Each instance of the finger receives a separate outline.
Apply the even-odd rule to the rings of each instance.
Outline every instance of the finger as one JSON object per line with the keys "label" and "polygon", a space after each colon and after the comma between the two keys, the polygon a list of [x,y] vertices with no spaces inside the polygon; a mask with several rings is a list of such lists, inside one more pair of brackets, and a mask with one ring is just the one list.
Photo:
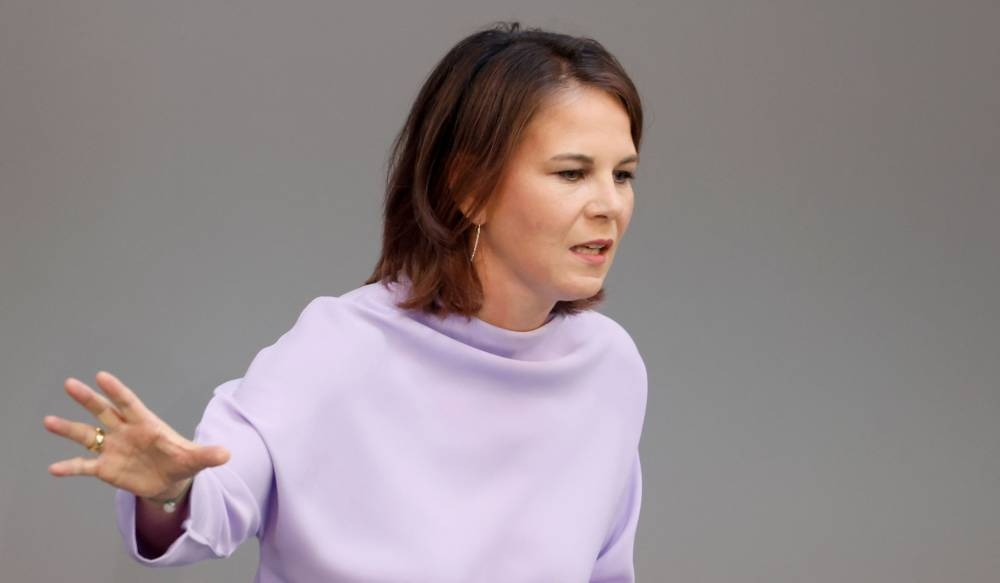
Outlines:
{"label": "finger", "polygon": [[138,418],[149,412],[148,410],[135,394],[123,383],[117,377],[106,371],[99,371],[95,377],[98,385],[126,420]]}
{"label": "finger", "polygon": [[200,447],[193,452],[195,462],[202,467],[212,467],[222,465],[228,462],[230,458],[230,452],[223,446],[206,446]]}
{"label": "finger", "polygon": [[46,416],[43,421],[44,427],[52,433],[62,436],[88,448],[95,442],[96,430],[95,425],[67,420],[56,416]]}
{"label": "finger", "polygon": [[64,383],[64,387],[67,393],[110,430],[117,428],[123,422],[123,418],[117,411],[109,400],[92,389],[84,383],[70,376]]}
{"label": "finger", "polygon": [[96,458],[77,457],[70,459],[64,460],[51,464],[48,469],[51,474],[58,477],[87,475],[88,476],[96,476],[98,461]]}

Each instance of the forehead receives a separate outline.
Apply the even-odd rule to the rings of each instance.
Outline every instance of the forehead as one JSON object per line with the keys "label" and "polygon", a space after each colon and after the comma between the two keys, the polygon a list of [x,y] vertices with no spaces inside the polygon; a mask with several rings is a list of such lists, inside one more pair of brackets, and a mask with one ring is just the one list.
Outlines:
{"label": "forehead", "polygon": [[636,153],[631,134],[630,120],[624,107],[616,97],[598,88],[577,85],[561,90],[546,98],[525,131],[521,148],[535,154],[558,150],[570,150],[599,155],[603,153],[619,158]]}

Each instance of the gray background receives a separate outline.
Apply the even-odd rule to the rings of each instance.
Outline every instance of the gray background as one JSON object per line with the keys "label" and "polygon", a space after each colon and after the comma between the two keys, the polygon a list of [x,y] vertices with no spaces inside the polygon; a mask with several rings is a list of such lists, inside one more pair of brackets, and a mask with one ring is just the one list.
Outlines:
{"label": "gray background", "polygon": [[87,418],[60,388],[67,375],[91,382],[100,368],[116,373],[178,430],[190,435],[215,385],[242,375],[253,356],[287,330],[310,298],[343,293],[361,284],[378,255],[384,162],[389,145],[427,72],[454,42],[493,20],[508,19],[599,39],[622,60],[641,90],[648,113],[634,223],[612,271],[605,311],[630,330],[647,362],[651,389],[642,446],[645,488],[635,561],[640,581],[731,582],[996,582],[1000,568],[1000,225],[1000,43],[996,36],[1000,13],[997,2],[688,0],[668,2],[443,1],[346,6],[331,2],[149,2],[0,1],[0,392],[0,562],[3,581],[249,581],[256,567],[256,542],[245,544],[232,559],[161,571],[142,568],[125,556],[113,521],[111,489],[95,480],[50,478],[46,465],[82,451],[41,428],[43,414]]}

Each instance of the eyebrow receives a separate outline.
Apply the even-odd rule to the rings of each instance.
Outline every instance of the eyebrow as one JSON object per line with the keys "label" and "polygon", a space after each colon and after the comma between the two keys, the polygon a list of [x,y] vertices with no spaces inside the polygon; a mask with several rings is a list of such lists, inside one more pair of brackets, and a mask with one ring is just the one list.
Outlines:
{"label": "eyebrow", "polygon": [[[549,161],[572,160],[578,161],[585,164],[592,165],[594,164],[594,160],[592,157],[578,153],[563,153],[552,157]],[[619,165],[631,162],[638,162],[638,155],[631,155],[618,162]]]}

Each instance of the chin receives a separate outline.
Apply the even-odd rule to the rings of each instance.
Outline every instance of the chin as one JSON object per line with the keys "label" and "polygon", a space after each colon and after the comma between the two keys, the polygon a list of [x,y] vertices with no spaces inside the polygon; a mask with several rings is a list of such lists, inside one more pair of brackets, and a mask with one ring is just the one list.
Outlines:
{"label": "chin", "polygon": [[563,292],[560,299],[562,301],[572,301],[590,298],[598,293],[602,289],[604,282],[604,278],[600,278],[589,281],[582,282],[567,286],[563,288]]}

